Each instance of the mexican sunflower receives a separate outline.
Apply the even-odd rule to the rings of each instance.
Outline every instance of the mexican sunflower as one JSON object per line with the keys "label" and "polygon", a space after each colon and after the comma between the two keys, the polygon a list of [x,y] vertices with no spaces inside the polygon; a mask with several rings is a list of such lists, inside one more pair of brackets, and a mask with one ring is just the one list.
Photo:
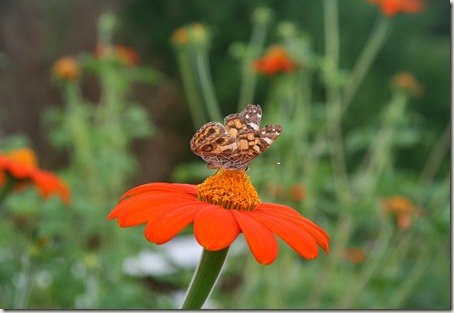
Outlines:
{"label": "mexican sunflower", "polygon": [[423,0],[367,0],[371,3],[379,6],[383,14],[389,17],[393,17],[395,15],[400,12],[410,14],[419,12],[423,10],[425,6]]}
{"label": "mexican sunflower", "polygon": [[11,184],[12,188],[16,190],[20,190],[26,186],[33,185],[35,186],[43,198],[47,198],[54,194],[58,195],[64,204],[69,204],[70,200],[70,192],[66,184],[54,173],[40,169],[38,166],[35,154],[29,148],[23,148],[10,151],[7,153],[0,153],[0,187],[7,188],[7,184]]}
{"label": "mexican sunflower", "polygon": [[294,71],[297,67],[297,63],[292,60],[289,56],[286,49],[281,46],[273,46],[268,49],[263,57],[256,60],[253,64],[254,70],[257,72],[264,74],[268,76],[272,76],[280,72],[289,72]]}
{"label": "mexican sunflower", "polygon": [[195,237],[199,244],[209,251],[218,251],[230,246],[240,233],[243,234],[254,257],[260,264],[271,264],[276,258],[278,251],[278,242],[275,235],[279,237],[304,258],[311,259],[318,257],[318,245],[328,253],[330,239],[324,230],[289,207],[277,204],[261,202],[247,175],[241,170],[220,169],[214,176],[207,178],[201,185],[162,183],[149,183],[131,189],[122,196],[119,203],[109,215],[107,219],[116,219],[121,227],[128,227],[146,223],[145,236],[148,241],[158,244],[164,244],[174,237],[189,224],[193,223]]}

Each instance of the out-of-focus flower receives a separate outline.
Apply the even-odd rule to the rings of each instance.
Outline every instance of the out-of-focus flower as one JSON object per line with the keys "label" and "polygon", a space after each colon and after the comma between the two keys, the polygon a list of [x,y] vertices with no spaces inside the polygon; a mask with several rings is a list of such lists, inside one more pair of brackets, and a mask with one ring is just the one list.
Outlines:
{"label": "out-of-focus flower", "polygon": [[423,87],[415,78],[411,73],[404,71],[397,73],[393,78],[393,86],[398,89],[402,91],[410,94],[413,96],[417,97],[422,95],[424,89]]}
{"label": "out-of-focus flower", "polygon": [[425,8],[425,3],[421,0],[366,0],[370,3],[375,4],[379,6],[383,14],[389,17],[393,17],[398,13],[403,13],[412,14],[417,13],[421,11]]}
{"label": "out-of-focus flower", "polygon": [[209,35],[207,29],[203,24],[199,23],[195,23],[177,28],[173,33],[171,37],[171,41],[178,47],[187,45],[187,44],[191,43],[202,46],[206,46],[208,42]]}
{"label": "out-of-focus flower", "polygon": [[175,44],[180,45],[184,45],[188,43],[189,39],[189,35],[185,27],[178,27],[173,33],[171,39]]}
{"label": "out-of-focus flower", "polygon": [[358,264],[364,261],[365,257],[365,253],[363,249],[357,247],[353,247],[345,250],[343,254],[343,257],[350,262],[356,264]]}
{"label": "out-of-focus flower", "polygon": [[268,76],[272,76],[280,72],[289,72],[294,71],[297,67],[297,63],[292,60],[289,56],[286,49],[284,47],[276,45],[269,48],[268,49],[263,57],[258,59],[253,62],[253,67],[257,72],[262,73]]}
{"label": "out-of-focus flower", "polygon": [[308,259],[316,258],[318,254],[318,245],[328,252],[329,237],[323,229],[302,216],[292,208],[283,205],[261,202],[247,175],[241,170],[229,170],[221,169],[213,176],[208,178],[200,185],[160,183],[151,183],[136,187],[127,192],[121,197],[120,202],[109,215],[108,219],[116,218],[121,227],[128,227],[146,223],[145,236],[151,243],[164,244],[170,240],[189,224],[194,223],[194,232],[196,240],[207,250],[212,251],[221,250],[231,245],[238,235],[242,232],[256,260],[262,264],[270,264],[275,260],[278,250],[278,243],[274,234],[278,235],[301,256]]}
{"label": "out-of-focus flower", "polygon": [[303,185],[297,184],[292,186],[290,191],[292,200],[299,201],[303,200],[306,194],[306,189]]}
{"label": "out-of-focus flower", "polygon": [[139,60],[139,56],[137,52],[131,48],[127,47],[123,45],[116,45],[108,46],[110,45],[97,44],[95,48],[95,56],[99,58],[113,58],[121,62],[126,65],[131,66],[137,64]]}
{"label": "out-of-focus flower", "polygon": [[80,67],[77,61],[72,57],[66,56],[58,59],[54,64],[52,68],[52,74],[57,78],[66,81],[73,81],[79,79],[81,73],[80,71]]}
{"label": "out-of-focus flower", "polygon": [[70,191],[66,184],[56,175],[52,172],[41,170],[38,166],[36,157],[32,150],[28,148],[21,148],[4,153],[0,153],[0,187],[4,187],[9,181],[13,183],[13,188],[19,190],[30,185],[34,185],[40,193],[41,197],[46,198],[53,194],[58,195],[65,204],[69,204],[70,200]]}
{"label": "out-of-focus flower", "polygon": [[395,217],[398,228],[402,230],[407,230],[411,225],[412,217],[419,214],[419,209],[409,199],[405,197],[400,195],[389,197],[382,200],[382,207],[384,211],[385,215]]}

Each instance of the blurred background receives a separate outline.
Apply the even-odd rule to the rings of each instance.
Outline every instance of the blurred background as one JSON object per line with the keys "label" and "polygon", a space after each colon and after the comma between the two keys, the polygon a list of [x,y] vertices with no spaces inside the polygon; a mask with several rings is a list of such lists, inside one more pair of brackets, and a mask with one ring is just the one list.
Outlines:
{"label": "blurred background", "polygon": [[[11,195],[0,206],[5,239],[0,240],[0,306],[6,308],[95,308],[99,309],[178,308],[201,251],[188,229],[164,247],[148,244],[141,227],[122,229],[106,218],[122,194],[136,185],[154,181],[198,183],[213,173],[190,151],[189,140],[202,124],[241,110],[248,102],[262,105],[265,123],[282,124],[284,131],[271,149],[252,163],[249,174],[263,200],[290,205],[325,229],[331,237],[331,253],[308,262],[283,244],[276,262],[269,266],[257,265],[242,238],[238,238],[206,308],[235,309],[450,309],[450,276],[450,7],[447,1],[425,1],[425,8],[416,14],[385,16],[378,6],[361,0],[324,1],[264,0],[211,2],[204,0],[14,1],[4,0],[0,2],[0,153],[25,146],[35,150],[41,168],[58,173],[67,183],[73,196],[68,208],[55,198],[44,200],[32,189]],[[285,48],[297,69],[276,74],[262,73],[251,65],[276,45]],[[73,65],[57,66],[60,58],[69,57]]]}

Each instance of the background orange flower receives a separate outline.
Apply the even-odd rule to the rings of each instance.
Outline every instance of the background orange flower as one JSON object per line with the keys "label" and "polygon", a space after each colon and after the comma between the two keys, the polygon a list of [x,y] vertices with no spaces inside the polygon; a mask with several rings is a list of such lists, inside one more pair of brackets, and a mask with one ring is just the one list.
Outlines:
{"label": "background orange flower", "polygon": [[417,13],[423,10],[425,6],[423,0],[367,0],[371,3],[379,6],[384,15],[391,17],[395,15],[400,12],[410,14]]}
{"label": "background orange flower", "polygon": [[297,64],[289,57],[287,52],[285,48],[281,46],[271,46],[267,51],[264,57],[256,60],[253,65],[254,69],[258,72],[270,76],[272,76],[280,72],[291,72],[297,68]]}
{"label": "background orange flower", "polygon": [[70,192],[67,186],[58,176],[51,172],[42,170],[38,168],[36,157],[32,150],[28,148],[23,148],[21,149],[13,150],[8,153],[0,154],[0,187],[5,185],[9,179],[14,180],[14,188],[18,190],[31,184],[37,188],[42,198],[47,198],[53,194],[57,194],[65,204],[69,204],[70,200]]}

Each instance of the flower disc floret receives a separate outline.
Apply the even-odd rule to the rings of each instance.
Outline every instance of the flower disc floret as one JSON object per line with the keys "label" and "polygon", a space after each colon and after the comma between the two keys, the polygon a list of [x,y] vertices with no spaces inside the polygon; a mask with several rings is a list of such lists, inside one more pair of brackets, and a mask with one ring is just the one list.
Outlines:
{"label": "flower disc floret", "polygon": [[260,199],[255,189],[251,183],[248,175],[242,170],[234,170],[220,169],[216,175],[209,177],[201,184],[197,186],[197,192],[199,200],[224,207],[226,209],[231,209],[247,211],[254,210],[260,204]]}

